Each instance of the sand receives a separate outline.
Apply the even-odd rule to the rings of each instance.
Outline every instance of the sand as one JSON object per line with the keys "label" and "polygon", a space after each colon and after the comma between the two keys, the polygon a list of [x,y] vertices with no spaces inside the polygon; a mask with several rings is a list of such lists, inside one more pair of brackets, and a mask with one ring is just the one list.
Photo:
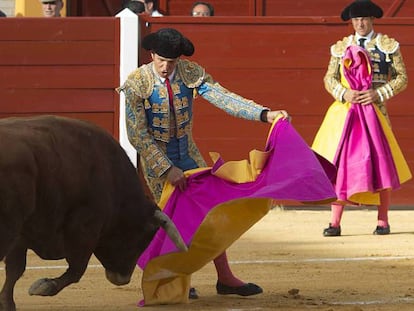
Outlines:
{"label": "sand", "polygon": [[[262,310],[385,311],[414,311],[414,210],[390,210],[390,219],[392,234],[385,236],[374,236],[372,232],[376,225],[376,210],[370,209],[346,210],[343,217],[341,237],[322,237],[322,230],[329,223],[330,213],[328,207],[318,210],[305,208],[293,209],[275,208],[228,249],[228,256],[234,271],[238,276],[246,281],[254,282],[263,287],[265,293],[252,297],[220,296],[215,293],[216,272],[211,262],[192,276],[192,283],[198,290],[200,298],[180,305],[149,306],[140,309],[135,305],[142,297],[140,286],[141,270],[137,268],[129,285],[118,287],[110,284],[105,278],[103,269],[95,258],[92,258],[86,273],[79,283],[71,285],[54,297],[29,296],[27,292],[31,284],[40,277],[55,277],[65,270],[66,261],[44,261],[29,251],[26,272],[16,285],[15,298],[18,310],[57,310],[62,311],[85,310],[141,310],[145,311],[162,310],[168,311],[189,310],[220,310],[233,311]],[[0,282],[4,282],[4,263],[0,263]]]}

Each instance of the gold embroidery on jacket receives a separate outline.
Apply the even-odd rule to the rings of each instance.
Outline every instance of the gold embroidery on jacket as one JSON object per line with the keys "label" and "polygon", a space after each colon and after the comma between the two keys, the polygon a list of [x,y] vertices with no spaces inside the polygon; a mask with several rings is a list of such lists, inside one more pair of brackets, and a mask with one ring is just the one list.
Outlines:
{"label": "gold embroidery on jacket", "polygon": [[376,39],[376,44],[379,50],[385,54],[389,55],[390,54],[395,53],[399,47],[399,42],[394,39],[382,34],[378,34],[377,38]]}
{"label": "gold embroidery on jacket", "polygon": [[190,88],[195,88],[199,86],[203,81],[203,79],[205,75],[205,69],[200,66],[197,63],[188,61],[189,60],[182,59],[177,65],[177,70],[185,85]]}

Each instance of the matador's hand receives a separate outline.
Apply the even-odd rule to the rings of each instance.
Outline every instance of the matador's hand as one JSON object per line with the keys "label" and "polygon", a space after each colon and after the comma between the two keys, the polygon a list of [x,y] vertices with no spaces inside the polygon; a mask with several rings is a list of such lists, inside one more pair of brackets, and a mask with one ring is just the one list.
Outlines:
{"label": "matador's hand", "polygon": [[180,190],[183,191],[186,189],[187,185],[187,181],[183,171],[180,168],[173,166],[168,171],[167,179],[173,186],[178,187],[179,187]]}
{"label": "matador's hand", "polygon": [[358,98],[358,102],[363,105],[371,104],[375,102],[379,99],[378,93],[374,90],[372,89],[371,89],[364,91],[360,91],[359,94]]}
{"label": "matador's hand", "polygon": [[359,91],[355,90],[347,89],[349,90],[346,90],[343,96],[344,100],[349,103],[359,103],[358,100],[359,95]]}
{"label": "matador's hand", "polygon": [[267,122],[269,123],[273,123],[274,120],[280,115],[282,115],[283,118],[288,120],[290,123],[291,119],[291,118],[287,112],[288,111],[282,110],[277,110],[275,111],[268,111],[267,114]]}
{"label": "matador's hand", "polygon": [[377,92],[373,89],[371,89],[364,91],[360,91],[348,89],[344,94],[344,98],[346,102],[365,105],[374,103],[378,100],[378,96]]}

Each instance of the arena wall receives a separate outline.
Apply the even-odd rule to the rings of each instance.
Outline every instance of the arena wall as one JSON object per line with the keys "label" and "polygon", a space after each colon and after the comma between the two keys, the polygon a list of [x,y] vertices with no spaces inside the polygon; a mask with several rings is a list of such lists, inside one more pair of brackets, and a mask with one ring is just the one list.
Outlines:
{"label": "arena wall", "polygon": [[[230,17],[198,18],[176,16],[159,18],[140,17],[140,36],[163,27],[174,27],[181,31],[195,43],[196,51],[191,59],[202,64],[211,75],[225,87],[243,96],[254,100],[273,109],[287,109],[293,118],[292,123],[308,144],[310,144],[332,99],[324,89],[322,80],[329,60],[329,46],[352,31],[350,26],[333,17]],[[119,138],[120,98],[114,89],[120,85],[120,17],[69,17],[56,19],[32,18],[14,18],[0,19],[0,27],[4,30],[0,34],[0,117],[18,116],[38,114],[57,114],[93,121]],[[198,97],[195,110],[195,138],[206,159],[209,151],[220,152],[225,160],[245,159],[251,149],[263,149],[269,125],[232,118]],[[413,144],[414,108],[410,103],[414,87],[409,81],[408,89],[390,101],[388,105],[394,131],[410,166],[414,171],[414,148]],[[377,21],[376,30],[397,38],[400,42],[409,77],[414,75],[414,40],[412,35],[414,28],[414,18],[385,18]],[[410,181],[393,194],[393,205],[414,205],[414,181]],[[140,49],[139,63],[148,62],[148,53]]]}
{"label": "arena wall", "polygon": [[115,18],[52,18],[16,18],[0,19],[0,92],[1,96],[0,107],[0,117],[18,116],[38,114],[55,114],[84,119],[92,121],[105,128],[118,137],[118,96],[113,89],[119,85],[119,21]]}

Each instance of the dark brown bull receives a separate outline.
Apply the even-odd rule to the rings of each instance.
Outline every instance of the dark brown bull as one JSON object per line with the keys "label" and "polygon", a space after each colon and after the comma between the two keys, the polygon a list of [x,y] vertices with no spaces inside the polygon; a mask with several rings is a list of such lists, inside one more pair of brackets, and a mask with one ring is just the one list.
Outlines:
{"label": "dark brown bull", "polygon": [[12,118],[0,120],[0,260],[5,259],[6,279],[0,295],[0,310],[16,310],[13,294],[15,284],[25,271],[27,250],[32,249],[40,258],[52,260],[65,258],[69,267],[61,276],[51,279],[44,278],[34,282],[28,292],[33,295],[54,296],[71,283],[78,282],[84,273],[93,253],[105,268],[107,279],[115,285],[123,285],[129,282],[139,256],[149,243],[160,225],[169,232],[173,229],[173,237],[181,250],[186,248],[172,223],[145,194],[134,167],[120,145],[110,134],[96,126],[80,120],[50,116],[29,118]]}

